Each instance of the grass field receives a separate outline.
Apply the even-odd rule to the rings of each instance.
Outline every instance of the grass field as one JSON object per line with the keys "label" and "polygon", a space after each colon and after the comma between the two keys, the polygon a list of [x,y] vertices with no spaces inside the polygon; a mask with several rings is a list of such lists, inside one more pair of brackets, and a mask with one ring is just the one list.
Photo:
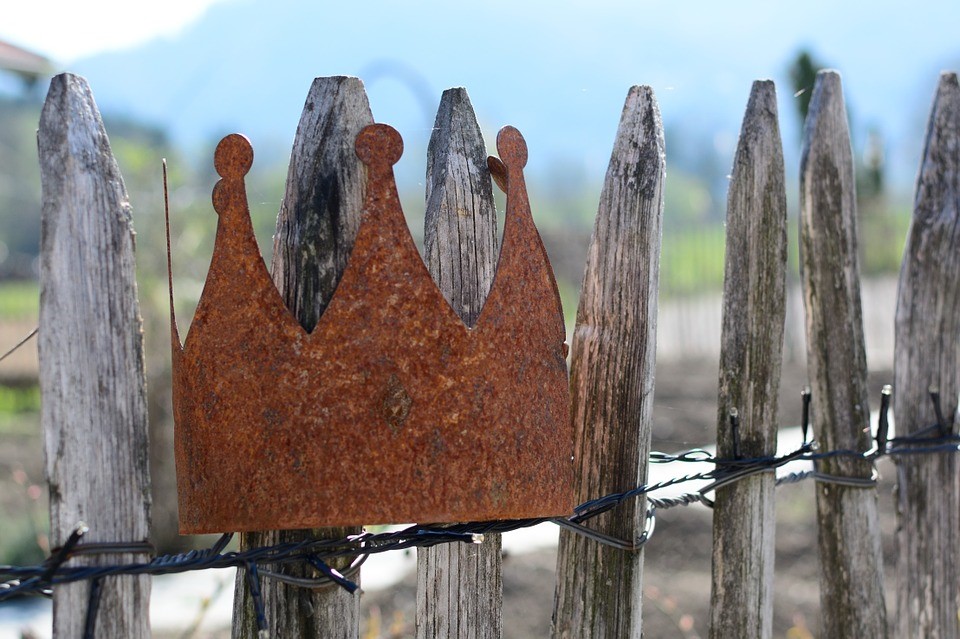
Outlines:
{"label": "grass field", "polygon": [[12,318],[33,317],[37,316],[39,311],[39,284],[35,281],[1,281],[0,286],[0,320],[7,320]]}

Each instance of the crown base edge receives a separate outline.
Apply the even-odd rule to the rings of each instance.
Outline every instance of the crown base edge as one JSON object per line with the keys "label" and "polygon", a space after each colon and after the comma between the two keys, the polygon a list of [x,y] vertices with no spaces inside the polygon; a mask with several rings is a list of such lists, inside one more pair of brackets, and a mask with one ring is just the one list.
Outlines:
{"label": "crown base edge", "polygon": [[347,516],[343,518],[326,518],[308,517],[283,520],[259,521],[236,520],[206,521],[195,523],[180,521],[179,535],[239,533],[273,530],[288,530],[386,525],[401,525],[415,523],[438,525],[471,522],[505,521],[531,519],[550,519],[570,516],[573,511],[574,503],[572,490],[570,494],[549,503],[531,509],[529,504],[519,507],[479,511],[475,509],[456,511],[423,511],[399,512],[383,517],[364,518]]}

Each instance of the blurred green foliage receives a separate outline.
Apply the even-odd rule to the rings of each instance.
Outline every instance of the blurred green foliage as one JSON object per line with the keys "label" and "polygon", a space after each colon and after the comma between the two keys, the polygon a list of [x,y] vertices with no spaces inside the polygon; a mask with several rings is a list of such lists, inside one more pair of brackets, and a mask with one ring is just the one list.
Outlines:
{"label": "blurred green foliage", "polygon": [[817,73],[825,67],[823,63],[816,59],[811,51],[801,49],[789,67],[789,75],[796,99],[794,102],[797,106],[799,118],[802,125],[806,119],[809,108]]}
{"label": "blurred green foliage", "polygon": [[708,226],[699,227],[695,232],[686,232],[670,229],[664,230],[661,253],[660,290],[664,297],[695,294],[710,291],[717,291],[722,288],[724,277],[725,231],[723,225],[712,224]]}
{"label": "blurred green foliage", "polygon": [[0,99],[0,267],[5,262],[15,263],[19,275],[30,267],[26,261],[17,261],[18,255],[36,255],[39,239],[40,185],[36,135],[41,105],[33,99]]}
{"label": "blurred green foliage", "polygon": [[899,272],[911,218],[911,206],[906,203],[891,203],[884,199],[877,200],[861,199],[859,206],[860,219],[859,232],[860,243],[859,248],[859,263],[862,276],[876,276],[897,274]]}
{"label": "blurred green foliage", "polygon": [[25,413],[39,413],[40,407],[40,395],[39,386],[33,385],[24,387],[16,387],[0,386],[0,417],[18,415]]}
{"label": "blurred green foliage", "polygon": [[[36,384],[11,387],[0,385],[0,457],[5,461],[0,464],[0,564],[30,565],[40,562],[48,552],[46,532],[48,528],[46,493],[38,461],[40,448],[39,424],[40,392]],[[25,468],[31,468],[29,475]]]}
{"label": "blurred green foliage", "polygon": [[39,310],[39,286],[35,280],[9,280],[0,282],[0,318],[8,319],[26,317],[37,317]]}
{"label": "blurred green foliage", "polygon": [[[47,557],[46,538],[45,532],[50,526],[43,506],[30,496],[24,494],[19,504],[4,505],[0,504],[0,552],[0,564],[11,565],[37,565]],[[28,489],[20,489],[25,493]]]}

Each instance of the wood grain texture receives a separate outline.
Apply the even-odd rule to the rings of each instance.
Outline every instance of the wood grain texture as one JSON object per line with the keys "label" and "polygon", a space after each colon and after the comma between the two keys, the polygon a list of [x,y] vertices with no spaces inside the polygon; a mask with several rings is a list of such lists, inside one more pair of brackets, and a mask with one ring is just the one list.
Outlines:
{"label": "wood grain texture", "polygon": [[[334,292],[347,263],[360,222],[364,199],[366,170],[353,149],[356,135],[374,121],[362,83],[357,78],[331,77],[314,80],[307,97],[294,142],[286,188],[277,223],[271,273],[285,302],[307,331],[313,329]],[[323,638],[350,638],[359,636],[359,595],[334,586],[311,591],[265,579],[261,585],[271,637]],[[359,529],[335,529],[272,531],[242,534],[241,546],[246,548],[295,541],[310,537],[341,538]],[[240,570],[235,587],[233,638],[244,639],[258,637],[255,615],[244,572]],[[319,577],[319,573],[303,566],[296,571],[297,576]],[[333,568],[343,569],[345,565],[333,562]]]}
{"label": "wood grain texture", "polygon": [[[734,441],[728,416],[734,408],[739,414],[739,451],[745,458],[775,455],[778,426],[771,416],[777,416],[786,303],[785,282],[787,249],[786,240],[786,198],[784,168],[775,87],[771,80],[753,84],[743,123],[731,177],[726,220],[726,254],[720,363],[717,435],[719,457],[734,458]],[[774,473],[763,473],[716,491],[713,519],[713,559],[710,637],[738,637],[744,639],[767,637],[772,635],[775,524]]]}
{"label": "wood grain texture", "polygon": [[277,221],[271,268],[272,275],[286,303],[306,330],[312,331],[333,294],[346,267],[360,224],[365,191],[366,169],[356,156],[355,139],[360,130],[374,121],[365,91],[360,79],[347,77],[316,78],[310,89],[295,137],[284,196]]}
{"label": "wood grain texture", "polygon": [[[442,96],[428,150],[425,227],[424,241],[427,267],[444,296],[468,326],[474,325],[492,285],[498,256],[496,214],[484,143],[469,97],[463,88],[445,90]],[[495,639],[502,635],[502,611],[501,535],[487,535],[481,545],[447,544],[418,550],[417,609],[417,638],[449,637]]]}
{"label": "wood grain texture", "polygon": [[[135,276],[134,233],[127,194],[90,88],[82,77],[65,74],[53,78],[41,116],[38,137],[42,190],[40,331],[39,336],[41,411],[47,481],[50,487],[51,546],[60,546],[82,521],[89,526],[86,542],[147,541],[149,530],[149,498],[148,431],[142,329]],[[96,637],[145,639],[150,636],[148,611],[150,584],[148,575],[105,579],[96,626]],[[54,637],[71,638],[82,636],[87,612],[89,582],[58,586],[54,595]],[[107,555],[102,560],[107,563],[148,560],[146,555]]]}
{"label": "wood grain texture", "polygon": [[[955,73],[942,74],[930,117],[917,185],[914,210],[901,271],[896,319],[894,411],[898,436],[911,433],[938,421],[928,394],[929,386],[938,386],[944,415],[955,434],[958,391],[960,387],[960,231],[960,87]],[[946,453],[935,455],[897,457],[899,522],[897,538],[898,610],[897,637],[960,637],[960,465],[956,454]]]}
{"label": "wood grain texture", "polygon": [[[805,126],[801,169],[800,259],[806,319],[808,370],[812,391],[812,415],[814,430],[823,450],[867,450],[871,447],[866,363],[857,257],[857,217],[852,153],[840,77],[835,71],[819,72]],[[876,490],[819,483],[817,487],[818,532],[821,578],[821,637],[883,637],[887,635]],[[872,471],[870,463],[846,458],[818,461],[818,470],[835,475],[869,478]]]}
{"label": "wood grain texture", "polygon": [[442,96],[428,150],[424,247],[426,264],[443,295],[468,326],[474,325],[493,282],[498,254],[498,239],[495,208],[484,142],[472,106],[465,90],[458,88],[445,91]]}
{"label": "wood grain texture", "polygon": [[[632,87],[627,96],[605,181],[587,260],[572,347],[571,380],[572,417],[574,430],[577,503],[635,487],[646,479],[650,443],[656,343],[656,326],[665,162],[664,141],[659,110],[651,88]],[[561,531],[552,633],[554,638],[641,638],[642,551],[625,552],[565,531]],[[629,540],[637,539],[644,530],[646,502],[639,498],[591,521],[589,525],[607,534]]]}

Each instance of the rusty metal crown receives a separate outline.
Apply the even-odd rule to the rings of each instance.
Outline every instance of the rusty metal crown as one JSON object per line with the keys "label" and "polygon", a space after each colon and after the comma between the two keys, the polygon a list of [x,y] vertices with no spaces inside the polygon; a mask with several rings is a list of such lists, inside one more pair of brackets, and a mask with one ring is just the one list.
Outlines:
{"label": "rusty metal crown", "polygon": [[243,135],[227,135],[216,148],[214,164],[221,179],[213,190],[213,205],[219,216],[214,251],[206,282],[185,343],[181,343],[171,300],[175,442],[181,533],[199,533],[405,522],[445,522],[551,516],[568,513],[572,505],[572,448],[562,310],[553,273],[531,215],[522,171],[528,157],[524,140],[515,128],[502,129],[497,142],[502,161],[490,159],[507,194],[507,211],[501,252],[493,286],[474,328],[467,327],[446,301],[427,271],[407,228],[391,168],[402,154],[402,139],[392,127],[378,124],[366,127],[356,138],[356,153],[368,169],[363,218],[347,268],[329,304],[312,332],[305,331],[286,307],[262,259],[250,221],[244,179],[253,162],[253,149]]}

